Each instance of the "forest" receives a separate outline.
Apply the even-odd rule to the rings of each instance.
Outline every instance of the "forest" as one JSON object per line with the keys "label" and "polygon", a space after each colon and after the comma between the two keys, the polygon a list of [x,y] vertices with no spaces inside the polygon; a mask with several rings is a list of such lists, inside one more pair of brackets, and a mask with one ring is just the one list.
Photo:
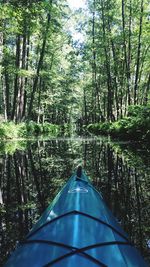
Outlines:
{"label": "forest", "polygon": [[[23,242],[26,235],[43,212],[78,166],[83,166],[92,184],[103,196],[108,206],[128,235],[131,241],[139,250],[146,261],[150,263],[149,250],[150,246],[148,213],[149,207],[150,165],[150,42],[150,20],[148,0],[0,0],[0,267],[4,264],[13,250],[19,242]],[[70,249],[74,252],[74,246]]]}
{"label": "forest", "polygon": [[150,43],[148,0],[87,0],[85,8],[71,9],[67,1],[63,0],[19,0],[1,0],[0,11],[0,68],[1,72],[0,85],[0,136],[10,138],[8,132],[14,132],[16,125],[21,125],[21,136],[32,128],[36,127],[35,133],[42,133],[46,130],[41,127],[46,123],[46,129],[67,125],[75,124],[81,127],[86,127],[94,133],[108,133],[123,137],[122,132],[131,139],[135,132],[141,132],[137,139],[148,139],[150,135],[150,70],[149,65],[150,55],[149,51]]}

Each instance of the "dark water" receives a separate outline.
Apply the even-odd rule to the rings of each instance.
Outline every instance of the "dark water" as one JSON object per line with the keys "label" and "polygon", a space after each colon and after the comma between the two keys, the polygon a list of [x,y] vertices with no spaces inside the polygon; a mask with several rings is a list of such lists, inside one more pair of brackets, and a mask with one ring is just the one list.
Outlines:
{"label": "dark water", "polygon": [[113,143],[106,139],[97,139],[79,138],[77,139],[56,139],[45,141],[36,141],[0,144],[0,242],[0,266],[2,266],[10,252],[15,246],[17,242],[24,238],[33,224],[39,217],[46,207],[70,176],[77,165],[84,164],[87,173],[91,178],[97,189],[101,191],[108,205],[120,222],[125,230],[144,256],[149,262],[149,249],[150,243],[149,230],[149,201],[148,196],[150,184],[150,150],[145,146],[137,145],[135,150],[135,144],[119,143]]}

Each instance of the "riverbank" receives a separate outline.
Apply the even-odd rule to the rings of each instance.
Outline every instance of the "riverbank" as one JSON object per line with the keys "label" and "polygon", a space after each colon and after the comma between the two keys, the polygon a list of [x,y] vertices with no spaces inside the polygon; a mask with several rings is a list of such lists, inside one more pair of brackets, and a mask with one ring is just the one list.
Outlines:
{"label": "riverbank", "polygon": [[121,140],[125,140],[144,141],[148,141],[149,143],[150,137],[150,107],[148,106],[131,106],[128,111],[128,116],[118,120],[119,121],[111,122],[107,122],[91,124],[87,127],[90,132],[95,134],[98,135],[100,134],[105,135],[109,135],[115,138],[117,138]]}
{"label": "riverbank", "polygon": [[60,131],[60,126],[58,125],[47,123],[42,124],[38,124],[32,121],[30,122],[16,124],[12,122],[6,122],[0,123],[0,139],[2,140],[17,139],[30,138],[35,136],[35,137],[43,135],[43,136],[47,135],[46,136],[56,137],[59,135]]}

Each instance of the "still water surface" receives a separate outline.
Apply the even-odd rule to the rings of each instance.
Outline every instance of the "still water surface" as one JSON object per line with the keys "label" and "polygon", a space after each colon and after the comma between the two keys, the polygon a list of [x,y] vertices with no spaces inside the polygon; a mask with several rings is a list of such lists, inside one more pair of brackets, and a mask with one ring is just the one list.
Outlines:
{"label": "still water surface", "polygon": [[16,245],[18,241],[22,240],[45,209],[50,201],[51,201],[79,164],[84,165],[87,173],[98,190],[101,191],[107,204],[137,247],[145,258],[149,261],[149,248],[150,241],[149,232],[149,213],[148,209],[149,203],[148,194],[150,183],[150,149],[137,144],[135,149],[135,144],[125,143],[112,143],[108,138],[76,138],[72,139],[59,139],[28,141],[24,141],[0,144],[0,266],[2,266],[9,254]]}

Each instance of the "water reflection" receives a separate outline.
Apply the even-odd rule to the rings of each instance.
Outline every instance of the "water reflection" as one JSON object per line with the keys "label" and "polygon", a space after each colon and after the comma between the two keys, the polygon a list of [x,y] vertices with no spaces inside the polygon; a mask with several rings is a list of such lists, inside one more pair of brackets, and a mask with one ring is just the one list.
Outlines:
{"label": "water reflection", "polygon": [[11,152],[1,148],[0,165],[0,170],[1,174],[0,183],[0,249],[1,253],[0,258],[0,267],[10,252],[15,246],[17,241],[22,240],[37,219],[45,209],[48,204],[54,197],[71,174],[78,164],[84,163],[87,174],[91,177],[96,188],[102,192],[107,203],[124,228],[140,250],[146,259],[148,256],[148,242],[149,244],[148,230],[149,226],[148,221],[149,217],[148,210],[149,168],[150,157],[148,149],[144,148],[144,156],[138,147],[136,152],[132,149],[131,145],[125,144],[112,143],[106,139],[85,139],[80,138],[76,139],[57,139],[37,141],[20,144],[16,149],[11,149]]}

